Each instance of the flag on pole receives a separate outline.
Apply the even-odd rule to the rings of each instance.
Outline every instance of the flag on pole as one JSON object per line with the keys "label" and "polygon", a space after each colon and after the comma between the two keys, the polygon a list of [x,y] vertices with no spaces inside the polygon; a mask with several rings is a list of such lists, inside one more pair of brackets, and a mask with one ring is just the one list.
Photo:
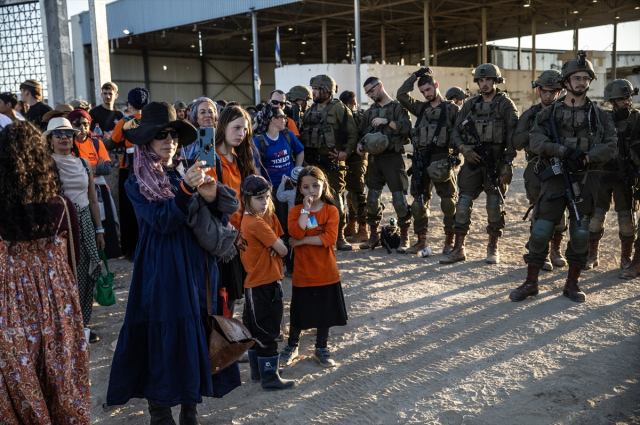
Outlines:
{"label": "flag on pole", "polygon": [[356,61],[355,54],[354,44],[352,42],[351,47],[351,64],[355,64]]}
{"label": "flag on pole", "polygon": [[275,55],[276,67],[281,67],[282,65],[280,57],[280,44],[279,27],[277,27],[276,42]]}

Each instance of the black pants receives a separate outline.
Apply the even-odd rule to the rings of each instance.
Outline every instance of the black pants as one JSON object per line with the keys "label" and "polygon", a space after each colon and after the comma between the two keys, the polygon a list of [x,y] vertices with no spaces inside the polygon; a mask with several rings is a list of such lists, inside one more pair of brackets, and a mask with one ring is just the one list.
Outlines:
{"label": "black pants", "polygon": [[139,235],[139,229],[135,211],[131,202],[126,193],[125,184],[130,175],[130,170],[127,168],[119,168],[119,194],[120,232],[120,242],[122,254],[126,255],[135,253]]}
{"label": "black pants", "polygon": [[[316,342],[315,347],[318,348],[327,348],[328,337],[330,328],[317,328]],[[301,333],[302,331],[300,328],[290,327],[288,342],[288,346],[298,347]]]}
{"label": "black pants", "polygon": [[272,199],[274,203],[275,213],[280,223],[283,230],[284,234],[281,238],[288,250],[287,255],[283,259],[285,265],[288,271],[293,272],[294,259],[293,254],[293,249],[289,246],[288,239],[289,241],[288,224],[288,216],[289,210],[287,202],[282,202],[277,199],[277,187],[272,187]]}
{"label": "black pants", "polygon": [[100,185],[96,184],[96,194],[102,199],[103,207],[104,205],[105,219],[101,221],[104,228],[105,247],[104,251],[107,259],[117,258],[122,256],[114,214],[114,209],[112,208],[111,197],[111,193],[105,185]]}
{"label": "black pants", "polygon": [[283,293],[281,285],[278,281],[263,285],[253,288],[245,288],[245,307],[243,317],[243,322],[254,338],[257,338],[258,342],[253,347],[256,351],[257,357],[273,357],[278,355],[278,345],[275,339],[280,335],[280,327],[283,315]]}

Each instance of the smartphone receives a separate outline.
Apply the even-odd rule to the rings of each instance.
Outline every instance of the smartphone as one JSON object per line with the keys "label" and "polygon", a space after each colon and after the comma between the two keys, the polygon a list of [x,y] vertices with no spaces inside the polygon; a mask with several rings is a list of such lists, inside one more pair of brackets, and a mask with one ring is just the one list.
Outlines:
{"label": "smartphone", "polygon": [[216,167],[216,156],[214,138],[215,140],[215,129],[212,127],[199,127],[198,132],[199,161],[205,161],[206,163],[205,167]]}

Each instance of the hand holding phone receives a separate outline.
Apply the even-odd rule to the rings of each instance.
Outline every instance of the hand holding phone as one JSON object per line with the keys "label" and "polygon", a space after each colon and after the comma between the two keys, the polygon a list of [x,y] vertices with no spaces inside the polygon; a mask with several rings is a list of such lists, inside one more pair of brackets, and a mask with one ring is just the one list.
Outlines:
{"label": "hand holding phone", "polygon": [[215,138],[215,129],[212,127],[199,127],[198,132],[199,161],[202,161],[206,163],[205,167],[215,167],[216,165]]}

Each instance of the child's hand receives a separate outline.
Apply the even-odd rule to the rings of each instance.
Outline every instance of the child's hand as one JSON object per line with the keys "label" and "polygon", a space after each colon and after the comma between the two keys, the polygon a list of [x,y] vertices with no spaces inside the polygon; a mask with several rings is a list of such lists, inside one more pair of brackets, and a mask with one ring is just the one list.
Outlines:
{"label": "child's hand", "polygon": [[292,237],[289,237],[289,241],[288,241],[290,246],[295,247],[299,246],[304,245],[303,239],[296,239]]}
{"label": "child's hand", "polygon": [[304,209],[309,210],[310,210],[312,204],[314,200],[313,196],[309,195],[303,199],[303,203]]}
{"label": "child's hand", "polygon": [[286,183],[289,178],[285,175],[283,175],[281,179],[281,185],[287,184]]}
{"label": "child's hand", "polygon": [[276,251],[271,247],[267,247],[267,249],[271,257],[276,257],[278,255]]}

